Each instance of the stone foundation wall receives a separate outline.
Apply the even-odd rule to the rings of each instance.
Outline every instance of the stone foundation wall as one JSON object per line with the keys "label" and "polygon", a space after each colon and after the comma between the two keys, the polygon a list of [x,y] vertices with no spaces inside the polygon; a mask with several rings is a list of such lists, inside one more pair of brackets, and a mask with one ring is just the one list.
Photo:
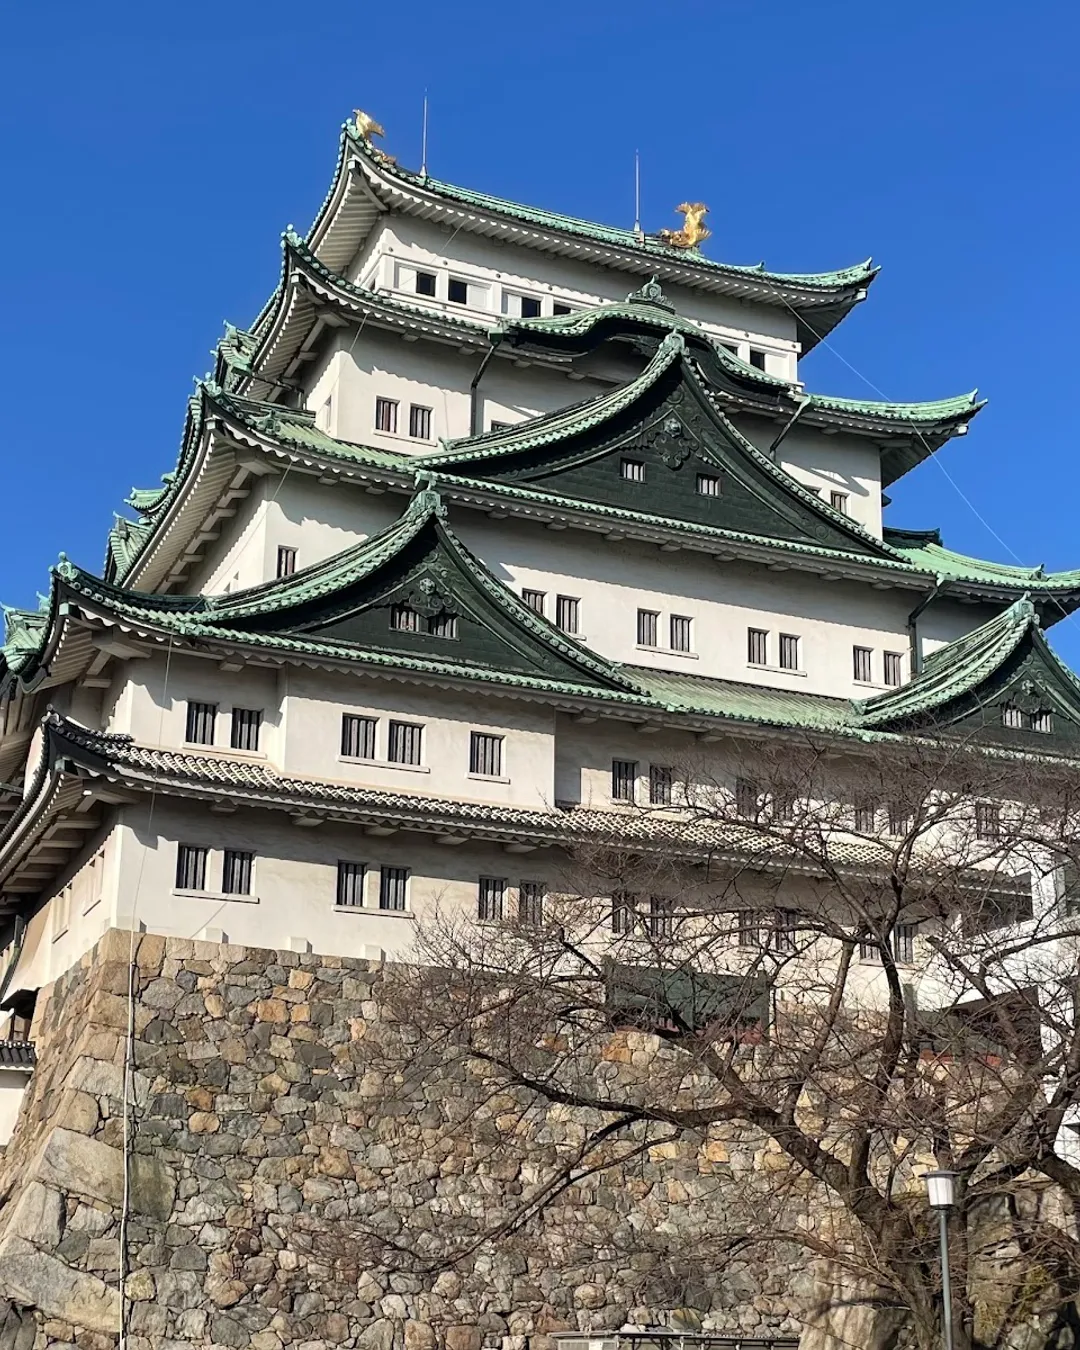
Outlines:
{"label": "stone foundation wall", "polygon": [[[717,1270],[709,1258],[723,1236],[760,1221],[776,1191],[775,1158],[752,1141],[680,1135],[651,1144],[618,1169],[583,1177],[561,1192],[540,1219],[493,1242],[474,1240],[487,1224],[512,1214],[555,1162],[571,1157],[586,1131],[573,1113],[549,1110],[539,1119],[505,1094],[476,1099],[474,1084],[410,1057],[407,1028],[388,1025],[378,997],[385,971],[360,960],[233,947],[139,935],[135,947],[133,1146],[124,1180],[123,1063],[129,1013],[129,934],[114,931],[42,997],[35,1023],[38,1064],[0,1175],[0,1350],[77,1345],[83,1350],[115,1347],[120,1327],[121,1209],[127,1191],[129,1350],[175,1350],[191,1344],[277,1350],[282,1346],[358,1346],[366,1350],[551,1350],[550,1332],[665,1321],[676,1308],[689,1309],[706,1329],[757,1334],[800,1332],[815,1287],[797,1252],[777,1247],[773,1261],[737,1252]],[[647,1037],[622,1032],[605,1051],[604,1073],[629,1072]],[[427,1238],[458,1253],[451,1268],[415,1256]]]}

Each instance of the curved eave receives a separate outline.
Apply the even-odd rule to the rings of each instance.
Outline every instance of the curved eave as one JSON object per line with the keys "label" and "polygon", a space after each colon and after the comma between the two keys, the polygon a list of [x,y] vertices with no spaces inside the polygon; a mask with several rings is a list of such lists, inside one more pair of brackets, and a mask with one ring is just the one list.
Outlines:
{"label": "curved eave", "polygon": [[[833,272],[813,274],[770,273],[763,268],[713,262],[695,250],[679,250],[630,231],[607,227],[471,192],[399,169],[377,158],[351,125],[346,123],[335,179],[308,238],[311,248],[329,265],[341,270],[356,253],[376,221],[379,207],[411,216],[445,222],[469,232],[536,250],[575,258],[638,276],[652,276],[695,289],[794,311],[804,352],[812,348],[864,297],[878,270],[868,262]],[[352,197],[346,181],[350,176],[360,180]]]}

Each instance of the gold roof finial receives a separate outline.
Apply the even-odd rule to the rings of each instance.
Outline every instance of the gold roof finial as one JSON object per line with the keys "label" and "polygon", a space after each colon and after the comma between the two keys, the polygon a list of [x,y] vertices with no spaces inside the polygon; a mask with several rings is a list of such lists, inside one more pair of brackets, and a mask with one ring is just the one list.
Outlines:
{"label": "gold roof finial", "polygon": [[354,126],[359,137],[370,149],[377,158],[389,164],[396,164],[396,159],[375,146],[372,138],[376,136],[381,137],[385,135],[384,129],[377,121],[364,111],[357,109],[353,113]]}
{"label": "gold roof finial", "polygon": [[662,229],[659,233],[660,240],[669,246],[684,249],[695,248],[711,235],[711,231],[703,225],[703,220],[709,209],[705,204],[684,202],[677,207],[676,211],[685,217],[685,223],[681,229],[675,230]]}

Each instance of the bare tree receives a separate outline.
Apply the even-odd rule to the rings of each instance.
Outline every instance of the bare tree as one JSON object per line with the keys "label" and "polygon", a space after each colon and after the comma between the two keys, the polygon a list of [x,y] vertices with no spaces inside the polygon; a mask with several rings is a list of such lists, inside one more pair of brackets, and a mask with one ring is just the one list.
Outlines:
{"label": "bare tree", "polygon": [[[635,1167],[695,1156],[714,1161],[721,1224],[696,1237],[626,1222],[618,1239],[640,1253],[654,1302],[694,1302],[693,1282],[708,1285],[733,1252],[787,1241],[823,1266],[840,1288],[857,1289],[888,1314],[878,1327],[906,1322],[924,1350],[940,1344],[941,1298],[935,1224],[920,1175],[933,1166],[957,1173],[957,1206],[951,1218],[955,1318],[960,1347],[999,1347],[1025,1333],[1051,1339],[1067,1325],[1080,1282],[1080,1171],[1070,1126],[1080,1119],[1080,981],[1071,879],[1080,875],[1080,779],[1070,767],[986,754],[966,744],[926,740],[846,752],[814,742],[746,742],[722,766],[691,758],[675,767],[655,806],[624,806],[601,843],[567,817],[568,847],[559,884],[508,913],[502,896],[481,916],[447,911],[420,926],[418,964],[387,976],[385,995],[397,1032],[386,1044],[384,1068],[403,1090],[438,1075],[460,1103],[450,1135],[487,1123],[492,1156],[514,1156],[504,1191],[433,1230],[395,1234],[394,1249],[434,1268],[509,1242],[587,1243],[590,1234],[565,1199],[603,1175],[632,1190]],[[670,1195],[683,1196],[680,1164],[672,1161]]]}

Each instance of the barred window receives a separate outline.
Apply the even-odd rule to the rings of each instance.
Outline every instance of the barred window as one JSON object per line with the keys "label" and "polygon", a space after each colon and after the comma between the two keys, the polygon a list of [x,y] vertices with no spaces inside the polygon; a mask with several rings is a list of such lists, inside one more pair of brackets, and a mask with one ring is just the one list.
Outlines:
{"label": "barred window", "polygon": [[736,780],[735,796],[736,812],[738,816],[747,819],[755,818],[759,808],[759,794],[757,784],[751,780],[741,777]]}
{"label": "barred window", "polygon": [[981,840],[995,840],[999,838],[1001,830],[1000,807],[997,803],[981,803],[976,803],[975,811],[976,837]]}
{"label": "barred window", "polygon": [[611,793],[613,801],[634,802],[636,795],[637,762],[619,759],[612,759],[612,780]]}
{"label": "barred window", "polygon": [[673,777],[671,767],[651,765],[649,775],[649,799],[651,805],[670,805],[672,800],[672,787]]}
{"label": "barred window", "polygon": [[263,715],[261,710],[232,708],[230,746],[234,749],[253,752],[258,752]]}
{"label": "barred window", "polygon": [[276,577],[281,578],[293,575],[296,570],[297,551],[295,547],[279,546],[277,552]]}
{"label": "barred window", "polygon": [[883,655],[883,665],[884,683],[889,686],[898,687],[902,684],[902,653],[886,652]]}
{"label": "barred window", "polygon": [[425,440],[430,440],[431,434],[432,408],[411,404],[409,415],[409,437]]}
{"label": "barred window", "polygon": [[428,617],[426,621],[426,628],[429,634],[441,638],[456,639],[458,635],[457,616],[445,611],[433,616]]}
{"label": "barred window", "polygon": [[1024,715],[1019,707],[1007,704],[1001,707],[1002,726],[1011,729],[1024,729]]}
{"label": "barred window", "polygon": [[341,733],[341,755],[349,758],[372,759],[376,758],[376,737],[377,719],[359,715],[343,714]]}
{"label": "barred window", "polygon": [[490,777],[498,777],[502,775],[503,744],[503,736],[472,731],[470,741],[469,773]]}
{"label": "barred window", "polygon": [[575,635],[579,633],[579,609],[580,603],[577,598],[559,595],[556,599],[556,626],[565,633]]}
{"label": "barred window", "polygon": [[217,708],[216,704],[189,701],[187,705],[186,727],[185,738],[188,743],[195,744],[213,745],[215,738],[215,728]]}
{"label": "barred window", "polygon": [[390,628],[397,631],[420,632],[420,615],[408,605],[400,603],[391,606],[390,613]]}
{"label": "barred window", "polygon": [[699,495],[716,496],[721,496],[721,480],[719,476],[710,474],[698,473],[697,478],[697,491]]}
{"label": "barred window", "polygon": [[867,683],[872,681],[872,649],[860,646],[853,646],[853,677],[855,681]]}
{"label": "barred window", "polygon": [[737,913],[736,924],[738,944],[744,947],[758,947],[762,945],[762,913],[754,910],[742,910]]}
{"label": "barred window", "polygon": [[799,639],[798,635],[780,634],[779,639],[779,664],[782,669],[799,670]]}
{"label": "barred window", "polygon": [[545,887],[542,882],[523,880],[519,882],[518,895],[518,920],[523,925],[538,927],[543,924],[543,913],[545,894]]}
{"label": "barred window", "polygon": [[638,896],[628,891],[617,891],[612,896],[611,923],[612,933],[624,935],[632,933],[636,930],[638,918]]}
{"label": "barred window", "polygon": [[337,868],[336,905],[340,907],[361,907],[363,903],[363,883],[366,870],[366,864],[342,860],[338,860]]}
{"label": "barred window", "polygon": [[748,628],[748,664],[763,666],[767,664],[768,654],[768,631],[754,628]]}
{"label": "barred window", "polygon": [[691,618],[684,616],[672,615],[670,619],[670,646],[673,651],[688,652],[692,650],[691,644],[692,622]]}
{"label": "barred window", "polygon": [[910,830],[912,823],[911,813],[904,805],[897,803],[891,803],[888,807],[888,831],[891,836],[898,837],[906,835]]}
{"label": "barred window", "polygon": [[639,646],[658,647],[658,627],[659,613],[651,610],[637,609],[637,642]]}
{"label": "barred window", "polygon": [[656,938],[669,937],[673,934],[675,901],[668,897],[652,895],[649,902],[648,923],[649,936]]}
{"label": "barred window", "polygon": [[401,911],[406,910],[407,887],[410,869],[404,867],[382,867],[380,871],[379,908],[384,910]]}
{"label": "barred window", "polygon": [[[912,964],[914,959],[914,941],[917,930],[917,924],[896,924],[886,941],[887,945],[897,963],[902,964]],[[860,961],[881,964],[883,955],[881,943],[875,939],[869,938],[860,942],[859,947]]]}
{"label": "barred window", "polygon": [[232,895],[250,895],[254,855],[251,851],[224,850],[222,893]]}
{"label": "barred window", "polygon": [[840,491],[832,491],[830,494],[830,504],[833,509],[845,515],[848,515],[848,494]]}
{"label": "barred window", "polygon": [[375,405],[375,427],[377,431],[393,434],[397,433],[398,401],[382,397],[377,397]]}
{"label": "barred window", "polygon": [[1037,732],[1051,734],[1053,729],[1052,713],[1046,709],[1034,712],[1031,716],[1031,730]]}
{"label": "barred window", "polygon": [[208,852],[207,848],[185,844],[178,844],[175,884],[177,889],[184,890],[204,891],[206,887],[206,873]]}
{"label": "barred window", "polygon": [[856,804],[853,811],[855,831],[866,834],[874,833],[876,829],[876,822],[877,810],[875,804]]}
{"label": "barred window", "polygon": [[388,762],[409,765],[421,765],[422,725],[391,720],[389,724],[388,735]]}
{"label": "barred window", "polygon": [[640,482],[645,482],[645,465],[643,461],[627,459],[622,459],[621,464],[621,478],[631,481]]}
{"label": "barred window", "polygon": [[503,919],[505,894],[507,885],[506,878],[480,877],[478,885],[478,896],[477,911],[478,919],[482,921],[495,921]]}
{"label": "barred window", "polygon": [[779,790],[772,793],[771,812],[773,820],[780,822],[791,822],[795,817],[795,794],[788,790]]}
{"label": "barred window", "polygon": [[796,951],[797,929],[797,915],[795,911],[783,909],[774,910],[772,927],[770,935],[770,945],[775,952],[783,954],[792,954]]}
{"label": "barred window", "polygon": [[539,614],[544,615],[545,611],[546,593],[540,590],[525,588],[522,591],[522,601],[528,608]]}

